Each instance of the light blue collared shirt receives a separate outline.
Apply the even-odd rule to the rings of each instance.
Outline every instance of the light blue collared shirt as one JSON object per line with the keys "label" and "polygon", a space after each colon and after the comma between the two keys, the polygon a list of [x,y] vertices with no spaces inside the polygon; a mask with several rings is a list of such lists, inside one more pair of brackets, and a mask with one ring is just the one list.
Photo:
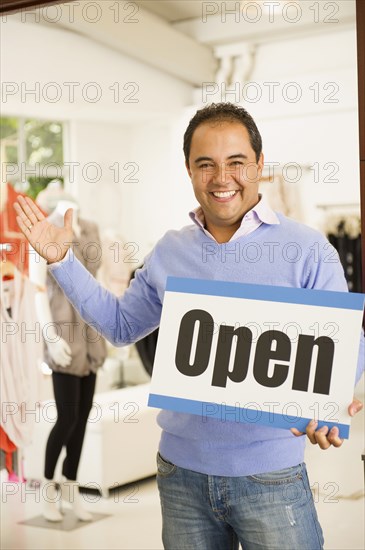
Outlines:
{"label": "light blue collared shirt", "polygon": [[[260,193],[259,196],[260,200],[252,209],[247,212],[243,218],[240,226],[231,238],[230,241],[249,234],[257,229],[262,223],[273,224],[273,225],[280,224],[280,222],[275,212],[271,208],[265,198]],[[202,229],[206,235],[215,240],[209,231],[205,227],[205,218],[202,207],[200,206],[188,214],[195,224]]]}

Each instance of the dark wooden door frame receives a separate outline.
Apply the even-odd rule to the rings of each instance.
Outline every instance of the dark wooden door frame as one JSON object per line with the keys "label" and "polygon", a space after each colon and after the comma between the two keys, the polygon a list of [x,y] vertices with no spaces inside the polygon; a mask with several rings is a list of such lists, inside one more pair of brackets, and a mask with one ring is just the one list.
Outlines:
{"label": "dark wooden door frame", "polygon": [[[357,41],[358,78],[358,101],[359,123],[359,127],[360,149],[359,153],[360,171],[360,195],[361,217],[361,232],[362,272],[362,292],[365,292],[365,0],[356,0]],[[363,325],[365,331],[365,315],[364,313]]]}

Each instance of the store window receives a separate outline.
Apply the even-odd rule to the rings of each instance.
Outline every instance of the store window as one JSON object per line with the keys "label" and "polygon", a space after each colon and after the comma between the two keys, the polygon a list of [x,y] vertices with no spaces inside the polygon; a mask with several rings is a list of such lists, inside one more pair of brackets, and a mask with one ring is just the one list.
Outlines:
{"label": "store window", "polygon": [[56,121],[10,117],[1,117],[0,122],[2,173],[2,181],[11,183],[15,189],[35,198],[39,192],[45,188],[51,180],[58,179],[63,185],[65,177],[64,156],[64,136],[65,132],[64,123]]}

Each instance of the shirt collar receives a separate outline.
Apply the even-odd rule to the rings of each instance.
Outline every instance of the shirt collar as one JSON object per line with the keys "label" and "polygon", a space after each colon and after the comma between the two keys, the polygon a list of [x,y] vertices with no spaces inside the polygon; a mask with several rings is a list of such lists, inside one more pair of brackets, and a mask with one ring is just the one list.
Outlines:
{"label": "shirt collar", "polygon": [[[260,201],[248,212],[252,212],[256,218],[261,223],[272,225],[280,224],[279,218],[269,205],[267,201],[263,195],[259,194]],[[201,228],[205,230],[205,219],[203,211],[200,206],[188,213],[193,222]],[[246,223],[247,218],[243,217],[241,222],[241,226]]]}

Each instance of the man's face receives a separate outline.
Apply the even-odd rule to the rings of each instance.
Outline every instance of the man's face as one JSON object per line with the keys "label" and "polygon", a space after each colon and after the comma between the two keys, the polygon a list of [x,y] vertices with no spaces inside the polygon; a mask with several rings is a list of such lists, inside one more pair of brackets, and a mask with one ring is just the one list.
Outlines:
{"label": "man's face", "polygon": [[261,176],[263,165],[263,154],[257,163],[255,153],[251,146],[248,132],[245,126],[237,122],[227,122],[217,123],[205,123],[197,127],[192,138],[189,162],[187,169],[192,182],[195,195],[203,210],[207,228],[218,241],[217,235],[233,234],[238,228],[245,213],[259,202],[258,183]]}

